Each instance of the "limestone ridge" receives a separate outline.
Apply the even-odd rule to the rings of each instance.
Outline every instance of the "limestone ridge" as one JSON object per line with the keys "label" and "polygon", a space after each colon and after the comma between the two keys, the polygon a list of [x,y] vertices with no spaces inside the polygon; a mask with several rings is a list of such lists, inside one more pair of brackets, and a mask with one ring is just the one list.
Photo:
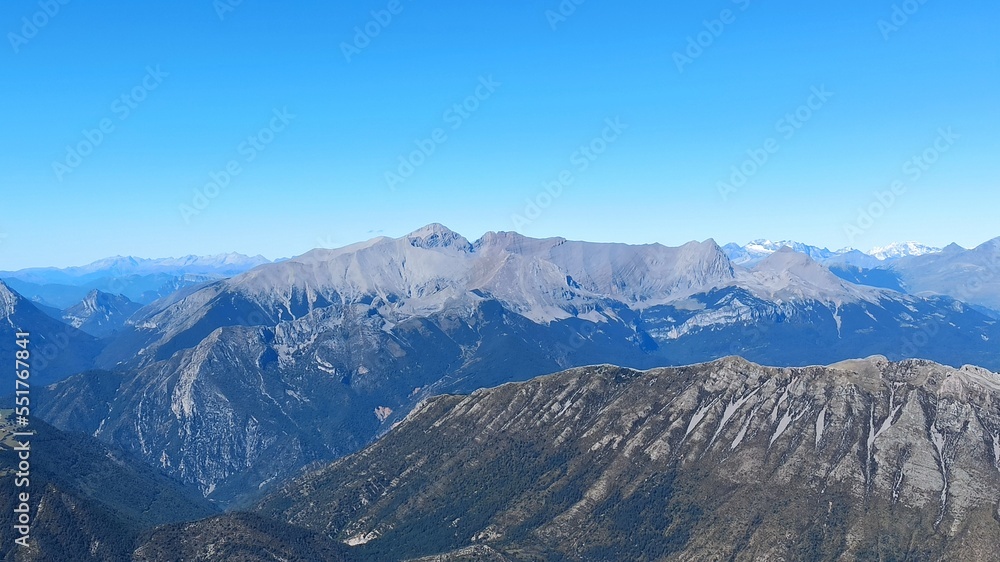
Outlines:
{"label": "limestone ridge", "polygon": [[952,368],[924,361],[889,362],[880,356],[823,367],[771,368],[732,357],[704,364],[642,372],[610,366],[587,367],[461,396],[445,396],[427,401],[382,440],[360,452],[290,483],[262,503],[259,512],[338,537],[374,559],[399,559],[461,551],[474,546],[543,559],[605,560],[610,559],[805,559],[850,560],[891,555],[936,560],[996,560],[1000,532],[1000,375],[974,367]]}

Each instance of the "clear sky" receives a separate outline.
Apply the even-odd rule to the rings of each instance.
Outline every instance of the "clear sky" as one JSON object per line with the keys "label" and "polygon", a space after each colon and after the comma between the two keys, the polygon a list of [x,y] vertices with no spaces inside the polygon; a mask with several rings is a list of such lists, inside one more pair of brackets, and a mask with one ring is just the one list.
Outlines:
{"label": "clear sky", "polygon": [[150,1],[4,0],[0,15],[3,102],[0,159],[0,269],[80,264],[114,254],[160,257],[235,251],[277,258],[383,235],[398,236],[431,222],[441,222],[472,239],[489,230],[516,230],[528,235],[675,245],[694,239],[745,242],[755,238],[792,239],[833,248],[873,246],[903,240],[971,246],[1000,235],[1000,35],[996,0],[852,0],[818,3],[783,0],[718,0],[706,2],[555,0],[529,2],[384,0],[313,2],[246,0]]}

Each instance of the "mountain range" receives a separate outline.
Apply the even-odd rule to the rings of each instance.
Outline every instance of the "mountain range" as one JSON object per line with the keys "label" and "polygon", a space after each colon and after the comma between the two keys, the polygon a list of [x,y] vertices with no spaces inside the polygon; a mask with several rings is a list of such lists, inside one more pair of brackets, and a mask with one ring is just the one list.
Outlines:
{"label": "mountain range", "polygon": [[[932,253],[913,246],[882,259],[855,251],[836,253],[794,244],[753,244],[760,255],[741,261],[711,240],[677,246],[592,243],[493,231],[473,241],[434,223],[397,239],[385,237],[266,264],[237,259],[232,276],[204,268],[195,274],[209,276],[141,303],[120,292],[92,289],[60,308],[33,301],[0,280],[0,338],[12,342],[14,331],[31,329],[35,362],[31,411],[62,433],[91,437],[226,513],[197,523],[178,521],[155,529],[132,525],[125,530],[135,560],[160,560],[182,551],[189,559],[306,559],[323,552],[321,559],[602,559],[626,551],[635,559],[736,557],[720,536],[743,536],[741,547],[762,556],[794,558],[816,551],[841,560],[884,547],[869,529],[880,529],[913,558],[952,550],[972,556],[996,530],[965,514],[986,517],[988,498],[949,474],[993,474],[976,463],[997,447],[994,372],[1000,369],[1000,238],[968,250],[952,245]],[[654,407],[665,413],[642,433],[645,453],[635,470],[602,477],[596,456],[575,456],[596,445],[561,426],[555,402],[595,401],[575,417],[579,430],[610,439],[592,451],[631,451],[628,431],[610,431],[609,425]],[[793,505],[796,519],[821,516],[819,507],[795,499],[817,497],[810,483],[830,481],[827,532],[780,541],[775,529],[793,529],[795,521],[761,512],[753,497],[769,497],[767,505]],[[819,455],[807,456],[801,439],[772,454],[806,415],[814,428],[838,419],[839,446],[812,435]],[[737,455],[745,466],[785,475],[770,488],[737,486],[739,479],[716,466]],[[449,481],[473,491],[479,481],[486,499],[458,505],[448,499],[462,496],[421,469],[445,466]],[[397,468],[399,479],[418,478],[387,504],[366,495]],[[904,473],[918,501],[885,503],[883,478]],[[481,446],[437,429],[452,423],[467,428],[493,424]],[[891,516],[933,538],[900,543],[900,529],[875,525]],[[941,498],[937,512],[929,502],[933,468],[958,499]],[[482,397],[482,420],[449,417],[451,409]],[[736,507],[735,527],[716,531],[698,526]],[[898,425],[910,436],[878,453],[872,445]],[[137,265],[123,275],[185,276],[171,265],[158,272]],[[458,464],[423,454],[434,449],[461,458],[466,447],[477,455]],[[115,272],[95,265],[88,274],[120,287]],[[516,474],[521,469],[556,488],[532,488]],[[540,398],[501,414],[495,404],[517,405],[523,392]],[[732,505],[705,496],[715,488],[732,490]],[[488,462],[488,451],[506,451],[511,465]],[[955,430],[957,412],[980,425]],[[549,508],[528,507],[527,496],[548,498]],[[653,431],[665,435],[661,452],[647,442]],[[579,380],[573,391],[544,381]],[[629,423],[635,429],[652,420],[647,412]],[[690,517],[657,519],[664,509]],[[958,449],[980,457],[958,463]],[[45,281],[36,270],[19,282]],[[757,482],[764,473],[736,471]],[[396,467],[378,473],[380,458]]]}
{"label": "mountain range", "polygon": [[758,239],[743,245],[729,243],[722,247],[733,264],[751,266],[777,251],[786,247],[807,255],[814,260],[821,263],[832,263],[868,267],[876,267],[887,264],[904,257],[919,256],[941,252],[941,248],[936,248],[913,242],[894,243],[881,247],[876,247],[866,253],[852,248],[846,248],[834,251],[825,248],[788,240],[775,242],[765,239]]}
{"label": "mountain range", "polygon": [[0,278],[24,296],[36,303],[62,310],[78,303],[94,290],[115,295],[122,295],[137,303],[148,304],[159,298],[165,297],[181,289],[239,274],[260,265],[272,262],[261,256],[250,257],[240,254],[233,253],[213,256],[187,256],[180,258],[149,259],[118,256],[101,260],[83,266],[63,268],[32,268],[15,271],[0,271]]}
{"label": "mountain range", "polygon": [[[713,240],[679,246],[606,244],[530,238],[513,233],[489,233],[473,242],[440,225],[430,225],[401,238],[378,238],[336,250],[318,250],[175,294],[138,310],[119,334],[105,341],[91,373],[74,376],[44,390],[40,413],[62,429],[86,432],[132,452],[225,506],[241,505],[308,464],[335,459],[365,447],[427,397],[449,392],[467,392],[580,365],[610,363],[636,368],[689,364],[737,354],[765,364],[803,366],[881,353],[894,360],[918,356],[957,366],[970,362],[1000,370],[1000,325],[982,304],[997,285],[984,282],[974,304],[932,291],[912,294],[850,282],[805,254],[784,247],[749,268],[735,265]],[[950,251],[898,260],[903,272],[939,271],[955,262],[940,262]],[[986,271],[997,249],[985,246],[956,254]],[[956,279],[942,275],[941,285]]]}

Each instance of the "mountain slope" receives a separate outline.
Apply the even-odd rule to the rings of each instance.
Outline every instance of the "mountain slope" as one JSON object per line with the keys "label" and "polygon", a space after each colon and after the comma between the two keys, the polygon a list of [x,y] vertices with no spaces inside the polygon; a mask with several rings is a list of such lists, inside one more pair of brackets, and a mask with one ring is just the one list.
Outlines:
{"label": "mountain slope", "polygon": [[949,246],[939,253],[907,257],[894,262],[891,267],[899,276],[908,292],[915,294],[947,295],[971,304],[986,307],[995,311],[1000,311],[1000,238],[996,238],[972,249],[966,250],[956,245]]}
{"label": "mountain slope", "polygon": [[348,547],[332,541],[319,534],[247,513],[234,513],[192,523],[184,523],[164,526],[147,533],[131,558],[135,562],[173,562],[180,560],[187,562],[338,562],[348,560]]}
{"label": "mountain slope", "polygon": [[928,358],[955,366],[972,361],[1000,370],[1000,354],[994,343],[1000,335],[998,321],[946,296],[922,298],[883,289],[850,283],[802,253],[786,248],[769,255],[750,270],[738,271],[733,283],[721,289],[641,312],[642,325],[672,365],[699,362],[735,353],[756,361],[772,364],[799,365],[834,362],[855,355],[883,354],[894,360],[915,357]]}
{"label": "mountain slope", "polygon": [[[234,326],[218,329],[193,348],[183,350],[129,374],[93,372],[79,375],[40,393],[40,415],[64,427],[90,433],[128,449],[225,503],[257,490],[260,485],[282,479],[311,461],[336,458],[361,448],[424,397],[452,388],[473,389],[508,381],[511,373],[526,377],[558,369],[565,353],[572,362],[596,356],[643,357],[638,344],[626,345],[623,335],[603,336],[602,348],[573,348],[575,334],[569,325],[542,327],[508,311],[494,301],[485,301],[470,311],[453,311],[399,322],[389,331],[383,329],[384,320],[365,305],[329,310],[275,328]],[[603,334],[592,335],[598,343]]]}
{"label": "mountain slope", "polygon": [[884,257],[884,261],[871,263],[872,257],[859,259],[855,251],[853,259],[850,254],[844,254],[822,262],[839,276],[853,283],[890,289],[916,296],[945,296],[969,304],[994,317],[1000,317],[1000,237],[967,250],[954,243],[942,249],[930,248],[914,243],[900,244],[874,250],[877,255]]}
{"label": "mountain slope", "polygon": [[793,300],[811,300],[841,304],[845,302],[865,300],[871,302],[879,298],[881,292],[865,287],[851,284],[840,278],[803,253],[797,252],[788,247],[784,247],[756,264],[752,269],[752,280],[747,280],[743,284],[753,289],[763,298],[780,301]]}
{"label": "mountain slope", "polygon": [[19,462],[14,446],[12,410],[4,410],[0,414],[0,472],[4,474],[0,502],[4,523],[0,533],[0,559],[21,561],[84,560],[120,561],[128,559],[141,531],[162,524],[205,517],[215,512],[214,508],[191,490],[138,462],[134,458],[85,435],[64,433],[34,419],[31,429],[37,433],[30,439],[30,506],[32,510],[31,548],[25,551],[13,543],[13,502],[17,492],[26,490],[15,488],[13,475]]}
{"label": "mountain slope", "polygon": [[372,560],[417,558],[482,545],[517,560],[706,560],[710,559],[879,560],[892,559],[997,560],[1000,524],[1000,375],[972,367],[955,369],[920,361],[889,363],[880,357],[823,367],[784,369],[762,367],[734,357],[707,364],[642,372],[606,366],[582,368],[462,396],[444,396],[428,401],[385,437],[363,451],[296,480],[260,503],[261,514],[333,535],[355,546],[353,553]]}

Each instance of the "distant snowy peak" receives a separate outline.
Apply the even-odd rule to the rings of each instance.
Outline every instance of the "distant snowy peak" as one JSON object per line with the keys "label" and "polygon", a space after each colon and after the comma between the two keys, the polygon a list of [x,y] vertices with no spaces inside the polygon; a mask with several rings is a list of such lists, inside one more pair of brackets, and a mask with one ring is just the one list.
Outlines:
{"label": "distant snowy peak", "polygon": [[772,254],[786,247],[805,255],[822,264],[837,265],[852,265],[858,267],[878,267],[884,262],[897,260],[904,257],[917,256],[941,252],[944,250],[914,242],[895,243],[882,247],[875,247],[867,254],[849,247],[834,251],[825,248],[788,240],[777,242],[765,239],[759,239],[742,246],[734,243],[727,244],[723,248],[729,258],[734,264],[746,267],[752,267]]}
{"label": "distant snowy peak", "polygon": [[809,256],[815,260],[822,260],[827,259],[835,255],[835,253],[826,248],[822,248],[788,240],[775,242],[763,239],[751,241],[748,245],[748,249],[764,254],[771,254],[785,248],[790,248],[795,251]]}
{"label": "distant snowy peak", "polygon": [[837,256],[840,252],[833,252],[828,249],[788,240],[777,242],[765,239],[759,239],[750,242],[744,246],[732,243],[728,244],[723,248],[729,258],[734,264],[750,267],[785,247],[790,248],[795,251],[804,254],[817,261],[822,262]]}
{"label": "distant snowy peak", "polygon": [[926,245],[910,241],[912,242],[893,243],[885,246],[873,248],[868,254],[882,261],[897,259],[904,257],[917,256],[942,252],[942,248],[931,247]]}

